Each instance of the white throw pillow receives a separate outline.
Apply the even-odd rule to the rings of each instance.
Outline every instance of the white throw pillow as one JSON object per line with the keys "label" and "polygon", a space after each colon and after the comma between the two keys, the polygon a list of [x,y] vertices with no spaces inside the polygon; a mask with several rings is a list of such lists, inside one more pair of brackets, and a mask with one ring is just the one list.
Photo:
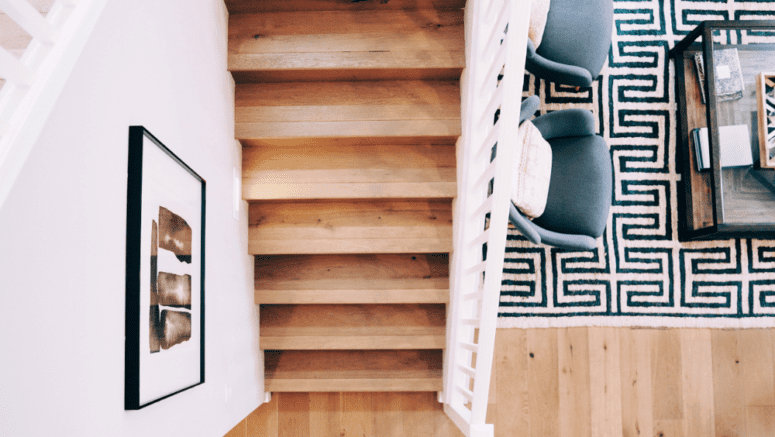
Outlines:
{"label": "white throw pillow", "polygon": [[547,18],[550,6],[550,0],[532,0],[531,5],[531,10],[529,26],[529,32],[528,36],[536,48],[540,46],[544,32],[547,20]]}
{"label": "white throw pillow", "polygon": [[517,147],[522,147],[522,154],[518,153],[513,166],[513,175],[511,195],[511,199],[515,206],[527,217],[532,219],[540,216],[545,210],[551,176],[552,158],[551,147],[531,121],[527,120],[519,127],[518,142]]}

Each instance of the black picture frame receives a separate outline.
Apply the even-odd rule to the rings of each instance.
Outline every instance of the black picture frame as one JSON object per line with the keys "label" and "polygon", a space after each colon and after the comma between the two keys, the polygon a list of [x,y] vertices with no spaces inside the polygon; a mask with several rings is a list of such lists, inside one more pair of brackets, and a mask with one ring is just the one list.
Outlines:
{"label": "black picture frame", "polygon": [[126,243],[125,390],[125,410],[138,410],[205,382],[205,219],[206,181],[142,126],[129,126]]}

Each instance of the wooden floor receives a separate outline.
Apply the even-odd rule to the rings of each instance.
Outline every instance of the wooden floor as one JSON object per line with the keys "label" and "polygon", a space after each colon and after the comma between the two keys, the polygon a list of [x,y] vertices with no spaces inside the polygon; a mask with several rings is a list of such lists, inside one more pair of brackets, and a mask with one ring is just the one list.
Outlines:
{"label": "wooden floor", "polygon": [[[498,329],[487,422],[495,424],[495,436],[575,436],[742,437],[775,436],[775,333],[771,330],[667,330],[612,328],[573,328],[569,329]],[[447,418],[432,393],[279,393],[237,425],[227,436],[460,436],[459,432]]]}

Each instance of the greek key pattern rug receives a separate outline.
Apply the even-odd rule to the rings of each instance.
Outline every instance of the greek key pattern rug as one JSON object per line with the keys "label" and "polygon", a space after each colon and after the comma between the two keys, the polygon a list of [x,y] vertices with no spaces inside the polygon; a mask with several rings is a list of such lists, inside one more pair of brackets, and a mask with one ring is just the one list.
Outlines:
{"label": "greek key pattern rug", "polygon": [[[614,1],[613,45],[601,76],[590,89],[575,90],[525,76],[524,97],[537,94],[542,98],[541,113],[567,108],[586,108],[595,113],[599,132],[609,144],[614,168],[613,203],[605,235],[594,252],[572,252],[531,244],[511,229],[508,237],[498,327],[631,326],[656,327],[775,327],[775,241],[747,239],[684,243],[678,242],[677,192],[680,175],[675,162],[677,124],[673,66],[669,61],[668,50],[704,20],[724,20],[775,19],[775,0],[732,1],[728,0],[698,1],[666,0]],[[747,38],[744,32],[734,32],[729,38]]]}

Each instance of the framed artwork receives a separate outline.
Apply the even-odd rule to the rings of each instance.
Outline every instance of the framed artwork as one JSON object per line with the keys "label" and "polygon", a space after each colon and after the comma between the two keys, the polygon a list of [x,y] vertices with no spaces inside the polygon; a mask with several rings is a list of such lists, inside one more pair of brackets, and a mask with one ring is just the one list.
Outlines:
{"label": "framed artwork", "polygon": [[137,410],[203,383],[205,372],[204,364],[205,330],[204,325],[205,181],[142,126],[131,126],[129,132],[127,217],[126,275],[125,410]]}

